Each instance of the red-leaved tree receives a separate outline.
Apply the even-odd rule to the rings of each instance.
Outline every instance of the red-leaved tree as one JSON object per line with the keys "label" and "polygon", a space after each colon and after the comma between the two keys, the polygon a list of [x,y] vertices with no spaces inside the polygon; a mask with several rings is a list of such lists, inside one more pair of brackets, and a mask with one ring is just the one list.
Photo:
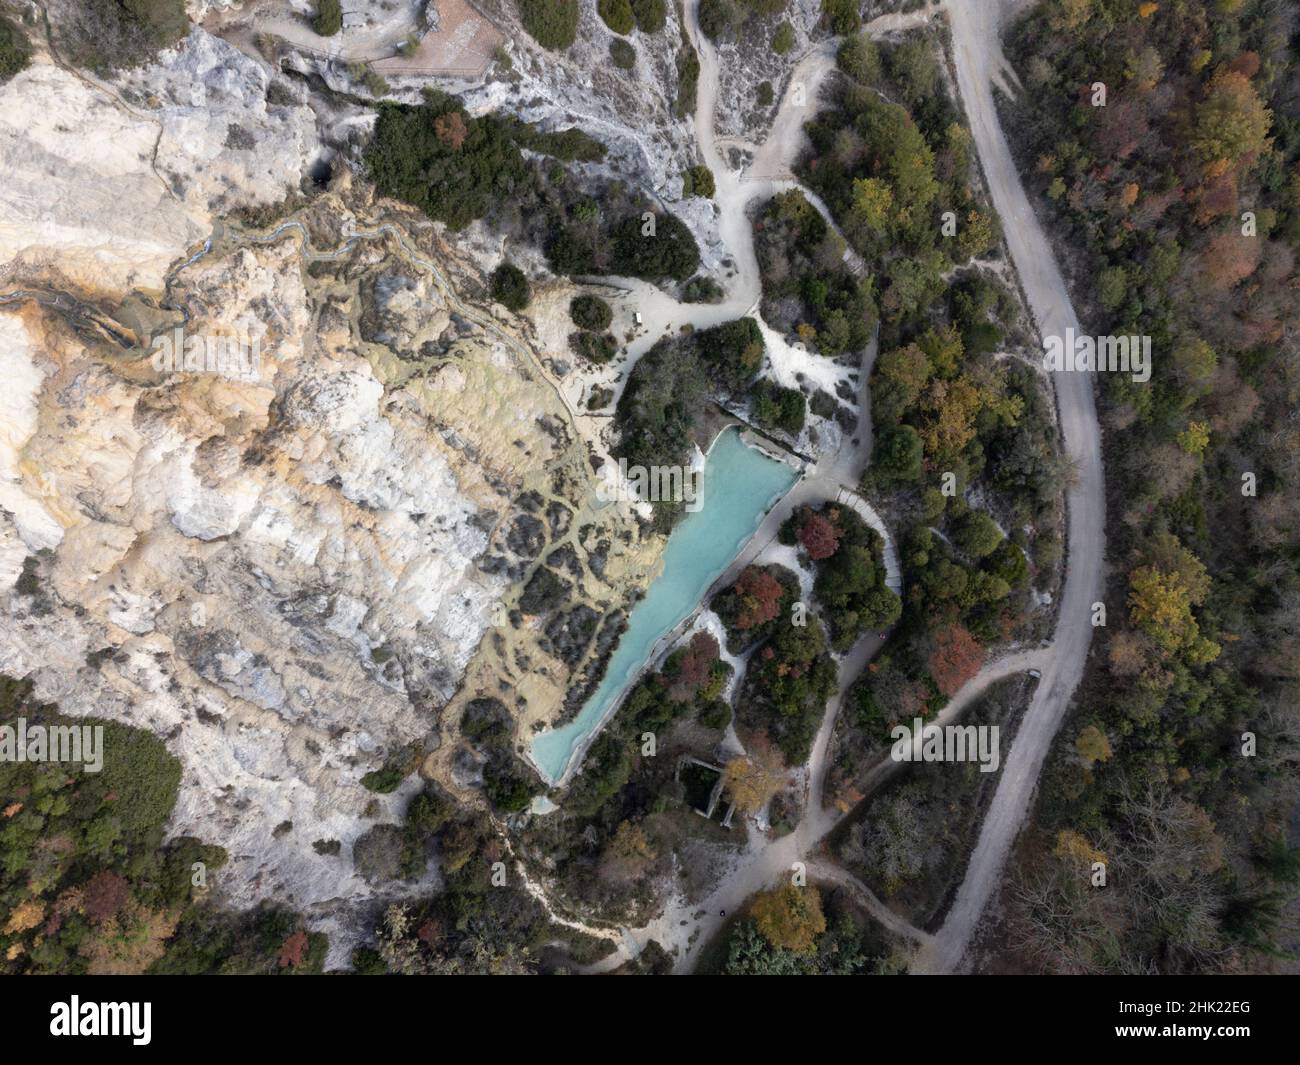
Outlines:
{"label": "red-leaved tree", "polygon": [[928,661],[930,673],[942,693],[950,698],[971,678],[978,672],[985,656],[984,648],[962,625],[951,624],[935,632],[933,648]]}
{"label": "red-leaved tree", "polygon": [[129,894],[129,884],[125,879],[113,871],[104,869],[98,872],[84,885],[82,890],[84,911],[89,918],[97,922],[106,920],[116,915],[125,903]]}
{"label": "red-leaved tree", "polygon": [[669,688],[669,695],[674,701],[685,702],[694,698],[709,680],[712,665],[719,658],[719,646],[716,639],[708,632],[697,632],[690,641],[680,662],[678,674]]}
{"label": "red-leaved tree", "polygon": [[435,134],[439,140],[454,150],[459,151],[468,135],[468,130],[462,117],[459,112],[453,111],[438,117],[434,123]]}
{"label": "red-leaved tree", "polygon": [[798,531],[798,539],[808,553],[809,557],[815,561],[825,560],[835,554],[839,546],[839,531],[833,523],[820,513],[808,511]]}
{"label": "red-leaved tree", "polygon": [[298,931],[289,936],[281,946],[277,963],[280,968],[296,967],[302,964],[308,944],[308,934],[304,931]]}
{"label": "red-leaved tree", "polygon": [[743,570],[732,589],[739,602],[740,608],[734,622],[735,628],[744,631],[773,620],[779,615],[782,586],[769,572],[751,566]]}

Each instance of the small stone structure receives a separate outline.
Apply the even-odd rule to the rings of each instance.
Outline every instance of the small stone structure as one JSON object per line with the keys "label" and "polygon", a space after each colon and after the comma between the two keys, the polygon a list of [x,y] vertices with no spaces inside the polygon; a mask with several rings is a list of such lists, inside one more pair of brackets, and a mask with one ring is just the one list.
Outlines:
{"label": "small stone structure", "polygon": [[[694,806],[689,807],[699,815],[707,819],[712,819],[721,798],[724,785],[724,767],[687,755],[681,758],[678,763],[675,779],[680,781],[681,771],[685,765],[694,765],[717,774],[717,778],[711,791],[705,809],[700,809]],[[730,828],[732,816],[734,812],[734,803],[729,803],[721,823],[723,828]]]}

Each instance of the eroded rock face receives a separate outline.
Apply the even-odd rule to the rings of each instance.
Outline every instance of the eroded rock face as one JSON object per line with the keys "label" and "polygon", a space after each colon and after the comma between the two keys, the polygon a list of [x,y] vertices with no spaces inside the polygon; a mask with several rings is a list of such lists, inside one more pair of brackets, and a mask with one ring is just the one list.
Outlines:
{"label": "eroded rock face", "polygon": [[[312,320],[295,241],[211,255],[176,275],[172,297],[191,312],[184,332],[197,336],[253,320],[262,325],[262,379],[244,382],[206,373],[157,373],[142,349],[113,350],[87,345],[59,319],[29,304],[21,315],[0,315],[0,367],[15,382],[14,425],[3,449],[3,573],[8,621],[0,638],[0,671],[34,677],[39,692],[74,714],[103,713],[161,733],[186,767],[173,830],[201,836],[228,848],[233,868],[222,884],[237,905],[270,895],[303,908],[371,893],[348,859],[315,853],[313,841],[338,838],[347,847],[366,827],[362,814],[371,800],[359,777],[382,764],[386,752],[429,736],[478,643],[507,581],[484,576],[475,564],[489,543],[478,503],[459,488],[456,453],[431,434],[419,406],[387,395],[367,361],[346,346],[347,332],[307,339]],[[12,590],[26,555],[44,549],[36,564],[42,592],[23,597]],[[380,814],[399,814],[402,793],[380,799]],[[287,820],[295,829],[277,840],[272,829]]]}
{"label": "eroded rock face", "polygon": [[[0,635],[0,672],[34,678],[38,694],[73,714],[103,714],[162,734],[185,768],[172,831],[219,843],[232,855],[219,887],[234,906],[274,897],[343,936],[349,906],[416,888],[355,867],[351,846],[377,824],[398,823],[418,776],[391,795],[374,796],[360,782],[396,750],[424,747],[428,772],[452,787],[475,787],[452,763],[462,700],[488,690],[509,692],[517,737],[562,712],[573,682],[609,649],[598,639],[597,620],[645,581],[660,546],[634,537],[631,512],[593,513],[587,448],[524,343],[480,310],[455,309],[431,274],[422,278],[420,313],[403,312],[416,333],[463,323],[446,350],[416,357],[369,339],[363,325],[393,307],[379,279],[416,276],[420,265],[380,231],[326,252],[303,240],[349,207],[328,195],[267,238],[228,236],[200,258],[176,264],[163,302],[132,296],[114,304],[16,302],[0,315],[0,370],[10,382],[0,456],[0,588],[8,621]],[[256,373],[159,368],[149,337],[177,338],[235,335],[257,343]],[[516,606],[539,572],[564,574],[565,596],[524,616]],[[15,584],[25,566],[41,590],[23,595]],[[312,844],[340,840],[338,854]],[[585,561],[598,546],[602,566]]]}
{"label": "eroded rock face", "polygon": [[[486,264],[445,243],[425,221],[352,187],[347,175],[272,226],[250,231],[222,212],[275,201],[295,188],[316,150],[309,110],[282,93],[268,104],[268,73],[254,61],[196,29],[180,47],[112,87],[39,60],[0,90],[0,295],[0,659],[0,672],[33,679],[37,695],[75,716],[97,714],[160,734],[184,767],[170,834],[199,836],[231,855],[213,886],[232,907],[274,898],[331,933],[336,963],[359,934],[355,907],[433,886],[390,879],[392,830],[421,779],[412,774],[395,793],[375,796],[360,781],[398,750],[469,802],[481,780],[458,761],[462,707],[476,698],[500,697],[515,751],[556,716],[610,648],[611,619],[654,570],[663,542],[642,536],[631,509],[598,505],[592,490],[592,450],[546,370],[540,335],[564,331],[465,302],[459,293],[483,291]],[[566,584],[564,599],[521,611],[524,591],[541,570]],[[204,359],[216,340],[243,353],[237,367]],[[570,288],[539,289],[538,308],[567,308]]]}
{"label": "eroded rock face", "polygon": [[239,207],[275,203],[300,184],[308,164],[319,151],[314,114],[305,101],[305,91],[282,80],[275,83],[266,69],[228,43],[196,27],[176,48],[162,52],[156,62],[123,76],[122,96],[148,109],[161,125],[154,165],[176,194],[186,200],[202,202],[213,215]]}
{"label": "eroded rock face", "polygon": [[0,170],[6,177],[0,185],[0,260],[33,271],[46,271],[89,290],[120,291],[131,285],[158,288],[166,268],[186,246],[202,238],[207,229],[204,208],[176,199],[150,167],[159,125],[141,111],[128,110],[60,68],[39,61],[0,87]]}
{"label": "eroded rock face", "polygon": [[113,294],[134,287],[159,289],[169,264],[210,231],[214,217],[221,211],[276,202],[296,187],[319,149],[312,111],[291,92],[281,93],[279,105],[268,102],[270,75],[258,63],[197,27],[179,46],[112,86],[60,67],[43,54],[0,89],[0,256],[0,263],[18,265],[29,275],[59,279],[87,292]]}

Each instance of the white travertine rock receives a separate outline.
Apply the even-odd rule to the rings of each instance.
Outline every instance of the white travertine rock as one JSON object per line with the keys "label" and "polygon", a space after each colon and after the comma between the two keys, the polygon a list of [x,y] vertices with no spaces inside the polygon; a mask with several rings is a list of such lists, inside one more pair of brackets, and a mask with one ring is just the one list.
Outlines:
{"label": "white travertine rock", "polygon": [[119,84],[107,85],[62,69],[43,57],[0,87],[0,257],[0,268],[13,263],[32,273],[47,272],[87,292],[118,293],[133,287],[157,290],[169,265],[210,232],[214,215],[243,205],[274,203],[296,187],[319,148],[312,111],[304,105],[271,106],[266,97],[269,75],[258,63],[196,26],[179,47],[162,52],[155,62],[123,76]]}
{"label": "white travertine rock", "polygon": [[[8,511],[14,532],[34,551],[55,546],[62,536],[62,529],[36,496],[25,489],[22,483],[22,450],[36,430],[38,414],[37,403],[44,375],[19,320],[13,316],[0,316],[0,378],[6,385],[0,392],[0,510]],[[16,579],[26,552],[14,562],[14,547],[7,540],[5,548],[0,554],[0,589],[10,588]]]}
{"label": "white travertine rock", "polygon": [[[492,624],[533,558],[503,547],[525,494],[558,507],[566,529],[547,538],[599,556],[572,596],[599,615],[645,584],[661,545],[641,538],[633,517],[581,502],[591,459],[555,383],[545,380],[536,336],[567,337],[569,289],[537,300],[564,320],[539,330],[497,309],[488,329],[396,244],[363,239],[337,279],[308,276],[300,228],[260,242],[227,241],[213,223],[238,205],[274,204],[297,186],[320,148],[301,86],[268,95],[267,70],[198,27],[179,46],[113,84],[67,72],[43,59],[0,88],[0,266],[6,286],[58,298],[0,303],[0,673],[32,678],[37,694],[72,715],[99,714],[161,735],[184,769],[170,831],[224,846],[231,861],[213,881],[226,903],[239,908],[274,898],[332,934],[330,964],[342,963],[363,927],[349,914],[377,899],[425,892],[437,879],[375,886],[354,870],[352,844],[375,824],[395,823],[421,780],[413,774],[393,795],[372,795],[360,781],[400,747],[454,747],[457,692],[516,689],[519,737],[560,711],[578,665],[544,649],[544,627]],[[128,333],[255,341],[255,372],[235,377],[158,368],[146,346],[125,350],[93,339],[101,313]],[[605,123],[595,131],[614,140],[610,170],[627,163],[661,181],[687,158],[676,126],[667,149]],[[313,243],[329,249],[340,214],[378,214],[339,191],[347,176],[298,215],[313,217]],[[478,289],[483,265],[462,242],[451,248],[420,231],[426,256]],[[566,68],[538,60],[538,80],[563,86]],[[670,75],[671,43],[653,43],[660,79]],[[550,125],[573,122],[561,99],[546,111]],[[34,567],[36,594],[14,587],[25,566]],[[316,853],[314,841],[340,841],[339,855]],[[192,0],[191,14],[226,4]],[[556,522],[549,507],[528,520]]]}
{"label": "white travertine rock", "polygon": [[[439,443],[414,405],[384,404],[385,391],[364,360],[343,348],[303,345],[311,321],[293,241],[201,259],[178,278],[191,332],[224,327],[258,311],[275,386],[202,374],[142,376],[128,363],[116,373],[67,331],[41,328],[38,316],[0,313],[0,358],[8,381],[0,449],[0,557],[7,593],[27,556],[48,546],[38,597],[9,594],[0,635],[0,672],[32,678],[41,697],[57,700],[68,714],[103,714],[163,735],[185,770],[171,830],[221,844],[232,857],[218,881],[229,903],[243,907],[269,897],[304,910],[318,926],[343,931],[343,911],[386,891],[412,891],[411,883],[379,890],[354,871],[349,847],[377,818],[396,820],[418,778],[391,796],[374,796],[359,781],[388,754],[430,734],[429,710],[445,702],[473,654],[508,578],[485,575],[474,565],[488,544],[475,505],[459,488],[456,451]],[[316,854],[314,840],[342,842],[339,856]],[[383,644],[393,653],[378,661],[372,652]]]}
{"label": "white travertine rock", "polygon": [[25,267],[53,269],[73,284],[91,291],[120,291],[132,286],[158,288],[167,268],[186,246],[202,238],[209,227],[205,209],[178,201],[149,166],[160,126],[141,111],[131,110],[58,67],[38,61],[0,87],[0,203],[0,267],[16,260]]}
{"label": "white travertine rock", "polygon": [[156,163],[158,170],[187,203],[200,203],[214,214],[242,205],[276,203],[299,184],[308,163],[320,150],[315,130],[315,116],[309,107],[297,104],[273,105],[266,99],[270,76],[266,69],[223,40],[197,27],[175,48],[162,52],[156,62],[123,76],[123,86],[131,95],[154,103],[161,127]]}

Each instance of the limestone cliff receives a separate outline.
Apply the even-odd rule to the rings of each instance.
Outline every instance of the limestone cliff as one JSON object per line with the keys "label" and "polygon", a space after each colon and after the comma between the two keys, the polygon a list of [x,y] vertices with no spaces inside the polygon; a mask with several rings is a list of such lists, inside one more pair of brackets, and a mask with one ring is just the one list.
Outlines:
{"label": "limestone cliff", "polygon": [[[196,30],[180,49],[110,86],[44,58],[0,90],[0,114],[35,116],[0,139],[7,179],[0,194],[0,580],[0,672],[33,678],[38,694],[73,715],[102,715],[155,731],[184,764],[172,830],[222,845],[232,857],[217,886],[232,906],[270,898],[305,910],[320,927],[342,931],[348,910],[377,895],[411,892],[413,884],[372,883],[351,862],[352,844],[374,824],[398,820],[418,776],[388,796],[368,792],[360,780],[402,749],[426,754],[425,769],[473,801],[474,759],[458,741],[459,706],[483,692],[509,698],[521,750],[534,722],[552,719],[615,631],[596,624],[644,584],[661,548],[621,505],[593,510],[591,446],[549,374],[535,324],[487,304],[482,267],[415,214],[374,200],[345,174],[270,225],[251,229],[228,212],[293,193],[318,150],[308,108],[268,102],[268,74],[251,59]],[[521,591],[544,568],[566,589],[562,600],[521,610]],[[538,307],[563,308],[568,298],[543,291]],[[240,359],[213,363],[213,346]]]}

